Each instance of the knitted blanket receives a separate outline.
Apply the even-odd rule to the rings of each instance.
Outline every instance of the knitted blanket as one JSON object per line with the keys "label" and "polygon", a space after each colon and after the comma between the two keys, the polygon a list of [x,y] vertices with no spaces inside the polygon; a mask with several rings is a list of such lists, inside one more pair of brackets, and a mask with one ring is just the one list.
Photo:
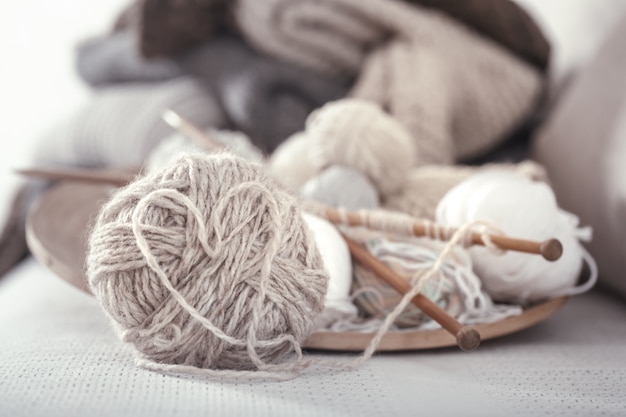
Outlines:
{"label": "knitted blanket", "polygon": [[197,80],[189,77],[181,77],[162,83],[134,84],[113,86],[96,91],[92,99],[84,106],[66,120],[60,122],[43,137],[35,150],[35,163],[44,166],[48,165],[75,166],[94,168],[136,168],[141,166],[150,152],[162,139],[173,134],[173,129],[164,122],[161,116],[164,110],[169,108],[202,128],[214,127],[218,128],[226,126],[225,117],[219,104],[214,95]]}
{"label": "knitted blanket", "polygon": [[418,164],[435,163],[451,163],[483,153],[496,145],[527,116],[542,92],[542,77],[538,71],[497,44],[468,29],[457,21],[440,13],[393,0],[240,0],[235,7],[235,18],[242,32],[255,47],[279,58],[327,74],[344,74],[358,78],[350,96],[375,101],[397,118],[409,129],[416,143]]}

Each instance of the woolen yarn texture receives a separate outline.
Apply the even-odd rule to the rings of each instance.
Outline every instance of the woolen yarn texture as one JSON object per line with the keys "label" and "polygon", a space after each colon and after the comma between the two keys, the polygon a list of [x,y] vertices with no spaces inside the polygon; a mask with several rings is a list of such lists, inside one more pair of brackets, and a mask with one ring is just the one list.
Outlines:
{"label": "woolen yarn texture", "polygon": [[408,173],[415,164],[417,151],[411,135],[400,122],[386,113],[375,103],[364,100],[350,99],[342,99],[325,105],[311,114],[307,120],[305,134],[311,142],[311,158],[320,170],[335,165],[341,165],[352,168],[363,173],[374,185],[382,196],[401,190]]}
{"label": "woolen yarn texture", "polygon": [[212,155],[186,154],[160,171],[140,179],[119,191],[102,209],[90,235],[87,262],[88,283],[123,340],[133,345],[142,357],[163,364],[181,364],[220,370],[271,370],[272,364],[280,364],[314,329],[315,318],[322,311],[328,276],[311,232],[305,224],[297,201],[263,174],[261,167],[227,153]]}

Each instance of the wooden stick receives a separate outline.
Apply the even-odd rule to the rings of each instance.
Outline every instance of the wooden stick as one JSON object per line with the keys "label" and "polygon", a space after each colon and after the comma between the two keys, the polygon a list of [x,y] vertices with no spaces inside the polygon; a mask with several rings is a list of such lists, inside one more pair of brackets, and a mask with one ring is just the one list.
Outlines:
{"label": "wooden stick", "polygon": [[[137,174],[111,170],[95,170],[63,168],[29,168],[16,171],[23,175],[59,180],[69,180],[99,183],[106,183],[118,186],[123,186],[132,180]],[[554,261],[560,258],[563,249],[559,239],[550,239],[540,242],[498,235],[488,235],[492,242],[498,247],[504,250],[511,250],[542,255],[547,261]],[[360,213],[346,211],[341,214],[338,210],[331,208],[325,208],[325,216],[331,223],[338,224],[346,224],[350,226],[364,226]],[[413,235],[420,237],[428,236],[425,224],[416,220],[412,225]],[[473,232],[471,238],[471,243],[477,245],[485,245],[481,233]]]}
{"label": "wooden stick", "polygon": [[[411,301],[416,306],[438,323],[447,331],[456,338],[457,344],[463,351],[470,351],[474,350],[479,346],[481,339],[480,333],[474,327],[467,327],[462,324],[440,307],[422,294],[417,294]],[[409,292],[412,288],[410,284],[356,242],[342,234],[343,237],[347,244],[352,256],[403,295]]]}
{"label": "wooden stick", "polygon": [[[489,234],[489,240],[499,248],[505,250],[510,250],[534,254],[539,254],[549,261],[554,261],[560,258],[563,250],[562,245],[558,239],[551,239],[541,242],[514,238],[506,236]],[[338,224],[345,224],[349,226],[364,226],[364,221],[359,213],[347,211],[343,212],[332,208],[326,208],[325,212],[325,216],[331,223]],[[427,232],[427,225],[419,220],[415,220],[411,227],[414,236],[420,237],[429,236]],[[485,245],[481,233],[473,232],[471,236],[471,243],[475,245]]]}
{"label": "wooden stick", "polygon": [[190,122],[183,118],[172,110],[166,110],[162,115],[163,120],[175,129],[205,149],[212,152],[217,152],[225,149],[227,147],[200,129]]}
{"label": "wooden stick", "polygon": [[78,168],[40,167],[15,170],[17,173],[24,176],[48,179],[53,180],[68,180],[95,183],[110,184],[116,186],[122,186],[128,184],[137,176],[138,172],[133,173],[116,170],[93,169],[95,170]]}

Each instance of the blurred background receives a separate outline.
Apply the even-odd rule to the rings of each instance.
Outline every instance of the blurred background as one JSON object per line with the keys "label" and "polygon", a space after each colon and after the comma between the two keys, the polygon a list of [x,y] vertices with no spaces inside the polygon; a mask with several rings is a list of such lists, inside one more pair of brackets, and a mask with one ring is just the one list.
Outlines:
{"label": "blurred background", "polygon": [[[2,190],[13,190],[19,180],[12,172],[13,168],[26,164],[34,145],[47,129],[85,102],[91,90],[76,76],[74,48],[79,41],[108,32],[120,11],[130,3],[126,0],[113,0],[90,2],[75,0],[59,0],[52,2],[41,0],[24,0],[3,4],[0,20],[0,50],[3,54],[0,72],[1,116],[0,133],[5,148],[0,153],[0,186]],[[552,45],[552,77],[555,87],[561,83],[590,56],[602,38],[619,17],[622,9],[626,8],[626,2],[610,0],[517,0],[540,24]],[[7,199],[0,199],[0,216],[6,213]]]}
{"label": "blurred background", "polygon": [[[127,0],[110,0],[98,2],[86,2],[78,0],[60,0],[53,2],[41,0],[25,0],[5,4],[0,19],[0,50],[3,54],[0,69],[1,120],[0,131],[4,147],[0,154],[0,186],[3,192],[0,202],[0,218],[5,218],[14,192],[22,181],[12,170],[31,164],[33,154],[50,129],[86,103],[95,92],[77,76],[75,61],[76,57],[75,49],[78,43],[92,37],[109,33],[120,12],[131,3]],[[551,53],[548,79],[550,103],[558,102],[559,94],[589,61],[626,8],[626,2],[610,0],[516,0],[518,4],[534,19],[550,43]]]}
{"label": "blurred background", "polygon": [[124,0],[112,0],[93,2],[86,2],[78,0],[63,0],[52,2],[40,0],[27,0],[18,2],[4,2],[0,16],[0,50],[4,52],[0,69],[0,107],[1,113],[0,134],[3,139],[3,148],[0,152],[0,188],[6,198],[0,198],[0,215],[4,218],[10,199],[8,198],[21,180],[12,171],[28,163],[33,147],[46,131],[88,100],[90,89],[76,76],[74,49],[77,43],[85,38],[106,32],[119,12],[128,2]]}

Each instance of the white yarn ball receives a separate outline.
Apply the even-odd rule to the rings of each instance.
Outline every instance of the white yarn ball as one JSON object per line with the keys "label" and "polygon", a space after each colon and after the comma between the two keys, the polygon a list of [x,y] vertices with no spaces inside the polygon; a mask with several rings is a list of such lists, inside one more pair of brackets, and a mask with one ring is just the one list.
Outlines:
{"label": "white yarn ball", "polygon": [[350,299],[350,293],[352,282],[352,266],[351,257],[347,245],[335,227],[326,220],[304,212],[303,217],[309,228],[313,233],[316,245],[322,257],[324,265],[329,276],[328,287],[324,303],[325,309],[317,319],[318,326],[325,327],[332,321],[349,317],[356,317],[357,309]]}
{"label": "white yarn ball", "polygon": [[379,207],[379,197],[377,191],[371,183],[363,174],[356,170],[348,167],[340,166],[333,166],[328,168],[315,177],[311,179],[302,187],[301,194],[305,197],[312,200],[320,202],[332,207],[342,207],[350,210],[369,209],[373,209]]}
{"label": "white yarn ball", "polygon": [[576,284],[582,267],[583,249],[579,241],[583,236],[577,226],[578,218],[558,208],[554,192],[545,183],[532,181],[526,176],[508,171],[489,170],[474,175],[451,189],[438,204],[436,215],[437,223],[457,227],[474,220],[485,220],[491,222],[506,234],[518,238],[542,241],[551,238],[558,238],[563,246],[563,254],[559,260],[551,262],[538,255],[510,251],[501,255],[495,254],[483,247],[475,246],[470,249],[476,273],[480,276],[486,291],[495,301],[525,304],[568,293]]}
{"label": "white yarn ball", "polygon": [[310,146],[313,160],[320,169],[335,165],[342,165],[354,168],[364,173],[372,182],[383,197],[397,191],[402,188],[409,170],[415,165],[416,157],[415,145],[412,137],[406,128],[396,119],[383,111],[379,105],[365,100],[343,99],[328,103],[313,112],[307,119],[306,128],[307,137],[314,143]]}
{"label": "white yarn ball", "polygon": [[310,142],[304,132],[300,132],[293,135],[280,145],[272,154],[267,162],[267,171],[272,177],[292,191],[298,191],[308,180],[316,175],[320,171],[319,167],[314,164],[311,158]]}

